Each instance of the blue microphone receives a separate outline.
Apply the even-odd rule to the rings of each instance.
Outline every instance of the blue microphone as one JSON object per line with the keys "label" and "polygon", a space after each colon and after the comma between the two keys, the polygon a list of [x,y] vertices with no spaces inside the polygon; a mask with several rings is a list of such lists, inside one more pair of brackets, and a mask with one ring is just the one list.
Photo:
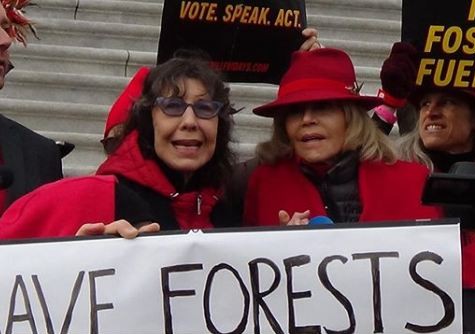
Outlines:
{"label": "blue microphone", "polygon": [[317,225],[328,224],[332,224],[334,223],[329,217],[325,216],[315,216],[309,220],[309,225]]}

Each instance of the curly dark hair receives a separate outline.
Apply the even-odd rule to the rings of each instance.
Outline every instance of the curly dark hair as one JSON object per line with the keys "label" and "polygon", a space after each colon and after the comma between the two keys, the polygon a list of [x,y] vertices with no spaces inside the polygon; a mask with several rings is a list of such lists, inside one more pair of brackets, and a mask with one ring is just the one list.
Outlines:
{"label": "curly dark hair", "polygon": [[152,117],[152,111],[155,100],[165,92],[170,92],[177,97],[180,93],[180,85],[184,78],[196,79],[202,83],[213,100],[223,103],[223,107],[218,114],[218,124],[216,146],[215,151],[211,159],[192,176],[196,186],[206,186],[221,187],[230,176],[235,160],[235,156],[228,145],[232,142],[231,136],[233,121],[231,115],[234,111],[229,100],[229,89],[224,83],[219,73],[209,67],[205,60],[198,58],[185,58],[176,56],[152,69],[146,78],[140,99],[133,106],[131,115],[126,123],[122,138],[135,129],[139,132],[139,147],[145,159],[159,159],[156,155],[154,147],[154,131]]}

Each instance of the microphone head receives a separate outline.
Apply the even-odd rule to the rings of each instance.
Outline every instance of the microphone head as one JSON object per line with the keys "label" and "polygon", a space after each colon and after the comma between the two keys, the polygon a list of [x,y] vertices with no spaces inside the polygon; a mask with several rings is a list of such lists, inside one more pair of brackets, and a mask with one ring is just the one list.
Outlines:
{"label": "microphone head", "polygon": [[12,170],[8,167],[4,166],[0,166],[0,189],[5,189],[9,187],[13,184],[14,179],[14,175]]}
{"label": "microphone head", "polygon": [[325,216],[315,216],[309,220],[309,225],[317,225],[328,224],[332,224],[334,223],[329,217]]}

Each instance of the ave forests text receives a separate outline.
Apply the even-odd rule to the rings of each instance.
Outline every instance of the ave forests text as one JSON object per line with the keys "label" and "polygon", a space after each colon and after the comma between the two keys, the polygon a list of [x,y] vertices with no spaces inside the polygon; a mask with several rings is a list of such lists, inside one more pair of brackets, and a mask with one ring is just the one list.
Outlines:
{"label": "ave forests text", "polygon": [[[416,323],[409,321],[401,325],[407,330],[417,333],[431,333],[450,326],[454,320],[454,301],[442,288],[420,273],[419,265],[440,266],[444,260],[436,252],[422,251],[403,261],[397,251],[377,251],[343,255],[339,254],[328,255],[317,259],[305,254],[287,257],[277,261],[264,257],[254,258],[241,267],[247,269],[239,271],[232,264],[223,262],[206,266],[198,262],[182,263],[164,266],[155,271],[157,277],[149,282],[161,296],[160,307],[154,313],[163,325],[156,331],[168,334],[177,333],[176,326],[180,319],[187,319],[187,313],[176,307],[178,301],[198,310],[202,315],[202,323],[196,326],[205,326],[209,332],[214,334],[247,332],[260,333],[264,325],[275,333],[309,333],[313,334],[330,333],[354,333],[357,325],[358,303],[343,293],[334,282],[334,277],[353,263],[365,264],[369,289],[366,294],[372,302],[372,309],[365,313],[372,317],[373,333],[385,333],[382,307],[385,303],[383,292],[386,286],[381,282],[384,267],[391,266],[398,262],[406,271],[409,285],[421,290],[435,300],[434,308],[441,317],[432,323]],[[120,281],[120,271],[114,268],[89,271],[81,270],[71,284],[70,295],[65,294],[57,297],[63,300],[64,309],[54,316],[48,303],[55,291],[43,287],[42,277],[37,274],[18,274],[11,278],[9,295],[0,295],[0,319],[6,319],[5,323],[0,324],[0,334],[19,334],[18,328],[28,328],[28,333],[64,334],[71,333],[75,321],[89,324],[89,334],[105,333],[103,319],[114,312],[116,300],[99,298],[101,288],[112,281]],[[336,308],[342,320],[337,329],[328,325],[322,317],[316,314],[313,323],[306,324],[299,322],[298,307],[314,298],[311,290],[322,290],[329,294],[340,307]],[[218,281],[224,277],[237,291],[238,300],[228,300],[229,304],[233,305],[232,313],[235,320],[231,331],[223,329],[223,325],[214,313],[217,309],[213,296],[228,296],[227,291],[220,291]],[[89,313],[84,320],[76,313],[79,296],[88,296],[84,299],[88,304]],[[275,313],[276,302],[282,304],[286,310],[286,320]],[[304,267],[313,273],[313,279],[301,279],[300,272]],[[199,287],[187,286],[188,279],[197,278],[200,283]],[[118,282],[120,286],[127,287],[128,282]],[[183,283],[178,286],[174,282],[178,279]],[[53,323],[53,319],[63,319],[58,323]],[[286,292],[279,295],[276,289]],[[39,327],[39,323],[45,324],[45,328]],[[2,281],[10,279],[3,275]],[[275,301],[275,295],[281,296]]]}

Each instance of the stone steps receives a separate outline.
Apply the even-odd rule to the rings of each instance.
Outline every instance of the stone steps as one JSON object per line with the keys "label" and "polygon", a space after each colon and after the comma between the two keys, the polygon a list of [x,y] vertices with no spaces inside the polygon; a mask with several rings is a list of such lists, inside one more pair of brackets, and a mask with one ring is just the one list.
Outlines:
{"label": "stone steps", "polygon": [[[105,105],[78,103],[57,102],[19,99],[5,98],[0,100],[0,112],[10,118],[13,118],[22,124],[32,129],[46,131],[56,131],[60,129],[65,133],[71,132],[82,133],[98,134],[102,133],[109,106]],[[65,140],[65,138],[57,138],[60,140]]]}
{"label": "stone steps", "polygon": [[41,39],[33,43],[38,44],[76,46],[78,45],[86,47],[135,50],[154,52],[158,49],[158,40],[160,29],[158,25],[154,26],[134,24],[135,25],[116,23],[94,22],[66,19],[36,19],[38,32]]}
{"label": "stone steps", "polygon": [[[140,67],[144,65],[153,66],[156,61],[156,53],[143,51],[85,47],[81,46],[70,46],[31,44],[26,48],[15,44],[11,51],[17,70],[28,71],[53,71],[61,73],[77,73],[99,75],[124,76],[129,77]],[[376,42],[348,41],[320,37],[321,42],[328,47],[344,48],[352,57],[355,64],[373,67],[380,67],[382,59],[386,56],[391,45],[390,43]]]}
{"label": "stone steps", "polygon": [[[9,75],[9,80],[8,84],[4,89],[9,98],[31,100],[44,101],[109,105],[114,101],[121,88],[127,83],[128,79],[124,77],[108,76],[97,76],[77,74],[21,71],[16,71]],[[232,101],[237,108],[245,107],[251,109],[258,104],[267,102],[275,97],[276,88],[271,88],[257,84],[253,85],[230,84]],[[367,90],[374,92],[379,83],[377,77],[379,70],[372,67],[356,67],[356,71],[359,81],[364,81],[368,85]],[[67,95],[67,99],[63,98]]]}
{"label": "stone steps", "polygon": [[161,16],[163,5],[161,2],[153,1],[149,2],[141,1],[121,1],[103,0],[99,1],[95,0],[42,0],[35,11],[28,17],[44,19],[66,19],[96,22],[112,22],[125,24],[156,25],[160,23]]}
{"label": "stone steps", "polygon": [[360,40],[376,42],[384,42],[396,40],[400,37],[400,24],[398,21],[377,19],[372,19],[358,18],[339,16],[317,15],[308,15],[308,26],[313,26],[318,27],[319,35],[321,38],[338,40],[345,40],[356,41]]}
{"label": "stone steps", "polygon": [[48,71],[61,73],[101,75],[123,77],[129,77],[135,73],[139,67],[146,65],[153,66],[156,61],[156,54],[152,52],[147,52],[131,50],[123,50],[77,46],[46,45],[40,44],[31,44],[26,48],[18,45],[14,45],[11,51],[17,70],[26,71]]}
{"label": "stone steps", "polygon": [[401,17],[401,12],[402,0],[383,0],[385,1],[377,0],[319,0],[315,1],[306,1],[307,13],[313,13],[317,14],[322,13],[329,16],[344,16],[356,18],[361,18],[372,19],[376,18],[386,20],[400,21]]}
{"label": "stone steps", "polygon": [[8,75],[7,83],[4,88],[3,93],[10,98],[46,101],[81,103],[105,104],[109,105],[114,101],[120,90],[129,81],[124,77],[98,75],[76,74],[56,72],[25,71],[15,70]]}

